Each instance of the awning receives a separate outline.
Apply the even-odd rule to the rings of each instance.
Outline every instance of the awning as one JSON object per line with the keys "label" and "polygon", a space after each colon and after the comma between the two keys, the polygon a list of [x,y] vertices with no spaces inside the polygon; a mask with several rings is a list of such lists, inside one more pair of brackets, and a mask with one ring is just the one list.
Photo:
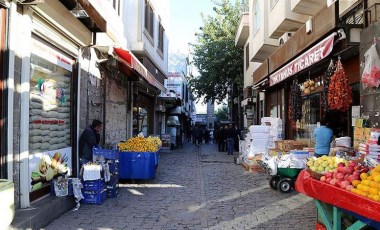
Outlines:
{"label": "awning", "polygon": [[118,48],[114,48],[113,50],[117,60],[130,68],[134,70],[139,74],[150,84],[158,89],[162,92],[166,92],[166,88],[145,68],[142,64],[130,51]]}
{"label": "awning", "polygon": [[334,41],[334,37],[337,33],[333,33],[314,46],[280,69],[274,73],[269,76],[269,86],[272,86],[301,71],[315,64],[320,61],[326,57],[332,52]]}

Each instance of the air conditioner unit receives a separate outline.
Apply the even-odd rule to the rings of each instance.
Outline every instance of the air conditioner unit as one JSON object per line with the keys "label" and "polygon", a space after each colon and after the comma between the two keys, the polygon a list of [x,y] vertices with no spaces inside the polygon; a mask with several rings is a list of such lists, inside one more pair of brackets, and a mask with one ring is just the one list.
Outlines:
{"label": "air conditioner unit", "polygon": [[281,46],[296,32],[285,32],[279,39],[279,46]]}

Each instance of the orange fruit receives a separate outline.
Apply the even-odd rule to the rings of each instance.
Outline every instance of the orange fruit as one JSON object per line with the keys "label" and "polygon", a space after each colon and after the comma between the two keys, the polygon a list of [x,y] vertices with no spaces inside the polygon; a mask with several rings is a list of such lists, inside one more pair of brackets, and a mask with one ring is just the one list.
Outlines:
{"label": "orange fruit", "polygon": [[369,188],[369,190],[368,190],[370,194],[375,195],[377,195],[379,191],[377,188]]}
{"label": "orange fruit", "polygon": [[361,172],[360,177],[362,180],[366,180],[368,176],[367,173],[362,173]]}
{"label": "orange fruit", "polygon": [[361,184],[369,186],[367,185],[370,185],[370,182],[372,181],[368,180],[362,180]]}
{"label": "orange fruit", "polygon": [[374,181],[379,182],[380,182],[380,174],[374,176]]}
{"label": "orange fruit", "polygon": [[378,195],[373,195],[373,200],[378,201],[380,201],[380,196]]}
{"label": "orange fruit", "polygon": [[368,180],[373,181],[374,180],[374,176],[370,175],[372,176],[368,176],[367,179]]}
{"label": "orange fruit", "polygon": [[353,179],[352,184],[355,188],[359,185],[361,181],[359,180],[354,180]]}
{"label": "orange fruit", "polygon": [[366,185],[364,185],[362,189],[362,191],[367,192],[369,191],[370,187]]}
{"label": "orange fruit", "polygon": [[368,197],[366,198],[373,199],[373,196],[375,195],[370,194],[366,196]]}
{"label": "orange fruit", "polygon": [[361,191],[362,190],[364,185],[360,183],[360,184],[357,185],[357,189]]}

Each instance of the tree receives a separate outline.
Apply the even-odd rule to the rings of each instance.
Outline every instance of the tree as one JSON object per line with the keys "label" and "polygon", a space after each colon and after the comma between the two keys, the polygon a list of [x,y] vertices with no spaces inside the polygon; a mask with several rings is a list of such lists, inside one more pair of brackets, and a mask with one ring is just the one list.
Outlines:
{"label": "tree", "polygon": [[[230,89],[241,89],[243,85],[243,62],[244,60],[243,49],[235,46],[235,37],[238,27],[241,14],[241,4],[237,1],[233,5],[227,0],[221,0],[221,4],[214,0],[216,16],[214,17],[202,15],[204,26],[200,28],[201,32],[196,34],[197,38],[197,43],[192,45],[193,50],[192,54],[193,58],[192,64],[198,69],[199,76],[190,75],[189,79],[189,83],[192,88],[193,92],[197,98],[204,97],[204,103],[210,100],[220,102],[230,93]],[[234,90],[231,91],[236,95],[229,95],[232,97],[239,94]]]}
{"label": "tree", "polygon": [[228,107],[226,106],[222,106],[222,107],[218,109],[215,113],[216,119],[219,121],[224,120],[228,120]]}

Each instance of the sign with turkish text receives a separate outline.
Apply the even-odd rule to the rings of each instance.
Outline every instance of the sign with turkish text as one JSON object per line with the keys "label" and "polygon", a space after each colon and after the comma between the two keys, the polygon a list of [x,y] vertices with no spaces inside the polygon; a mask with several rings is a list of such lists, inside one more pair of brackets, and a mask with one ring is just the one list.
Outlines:
{"label": "sign with turkish text", "polygon": [[170,97],[173,95],[170,93],[174,93],[176,98],[182,98],[183,92],[183,81],[182,77],[169,77],[169,78],[164,80],[164,84],[166,89],[167,89],[166,93],[162,93],[161,97]]}
{"label": "sign with turkish text", "polygon": [[269,85],[272,86],[301,71],[315,64],[326,57],[330,54],[333,48],[334,36],[336,34],[332,34],[326,38],[316,45],[280,69],[271,75],[270,74],[269,81],[270,79]]}

